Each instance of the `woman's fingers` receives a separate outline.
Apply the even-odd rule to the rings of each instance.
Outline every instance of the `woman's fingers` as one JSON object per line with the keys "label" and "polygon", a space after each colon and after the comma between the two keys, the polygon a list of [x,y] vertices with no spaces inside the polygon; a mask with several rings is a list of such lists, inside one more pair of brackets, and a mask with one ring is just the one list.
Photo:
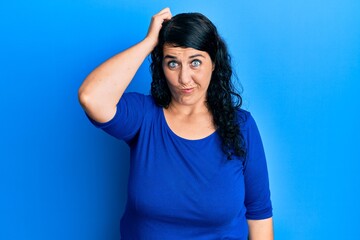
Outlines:
{"label": "woman's fingers", "polygon": [[170,12],[170,8],[168,7],[167,7],[163,9],[158,13],[155,15],[161,14],[165,12]]}
{"label": "woman's fingers", "polygon": [[151,39],[154,43],[154,47],[157,44],[158,38],[159,33],[163,22],[171,19],[172,15],[170,10],[169,8],[165,8],[163,9],[152,17],[151,23],[147,34],[147,38]]}

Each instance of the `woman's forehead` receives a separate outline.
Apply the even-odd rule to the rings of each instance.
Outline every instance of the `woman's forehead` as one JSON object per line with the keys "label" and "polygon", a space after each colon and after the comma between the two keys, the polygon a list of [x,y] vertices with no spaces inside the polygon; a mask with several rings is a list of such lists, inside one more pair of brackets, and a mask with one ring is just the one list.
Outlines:
{"label": "woman's forehead", "polygon": [[163,48],[163,52],[164,58],[167,54],[168,55],[176,57],[189,57],[195,55],[202,55],[205,57],[209,57],[208,53],[204,51],[202,51],[189,47],[181,47],[168,44],[165,44]]}

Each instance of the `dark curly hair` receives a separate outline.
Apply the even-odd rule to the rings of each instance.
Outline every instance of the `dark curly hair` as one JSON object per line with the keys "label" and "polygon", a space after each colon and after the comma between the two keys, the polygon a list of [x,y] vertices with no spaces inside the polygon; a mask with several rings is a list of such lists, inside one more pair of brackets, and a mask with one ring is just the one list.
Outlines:
{"label": "dark curly hair", "polygon": [[151,53],[152,62],[150,66],[152,74],[151,93],[157,105],[167,108],[171,101],[171,94],[162,68],[163,54],[163,48],[164,44],[169,44],[176,47],[188,47],[207,52],[215,66],[207,92],[207,106],[213,116],[213,121],[218,133],[222,140],[222,148],[228,159],[232,159],[232,155],[245,157],[246,151],[244,139],[240,129],[238,111],[242,104],[242,97],[237,93],[231,80],[233,74],[231,64],[231,58],[227,50],[226,44],[219,35],[215,26],[208,18],[199,13],[182,13],[171,18],[171,20],[164,22],[161,30],[159,34],[158,44]]}

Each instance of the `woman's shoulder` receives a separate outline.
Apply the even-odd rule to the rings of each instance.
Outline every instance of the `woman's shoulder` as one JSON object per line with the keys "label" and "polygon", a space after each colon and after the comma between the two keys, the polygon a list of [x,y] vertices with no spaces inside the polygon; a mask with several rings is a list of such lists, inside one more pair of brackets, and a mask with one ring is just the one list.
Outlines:
{"label": "woman's shoulder", "polygon": [[137,103],[142,105],[146,107],[152,107],[150,106],[156,107],[156,104],[152,96],[137,92],[125,92],[122,97],[122,99],[123,99],[129,103]]}
{"label": "woman's shoulder", "polygon": [[129,98],[137,99],[141,100],[145,100],[149,101],[152,100],[152,96],[151,95],[147,95],[139,92],[125,92],[122,97]]}
{"label": "woman's shoulder", "polygon": [[249,111],[242,109],[238,109],[237,112],[237,118],[238,124],[239,124],[242,131],[246,131],[247,130],[253,126],[254,126],[255,122],[255,121],[252,115]]}

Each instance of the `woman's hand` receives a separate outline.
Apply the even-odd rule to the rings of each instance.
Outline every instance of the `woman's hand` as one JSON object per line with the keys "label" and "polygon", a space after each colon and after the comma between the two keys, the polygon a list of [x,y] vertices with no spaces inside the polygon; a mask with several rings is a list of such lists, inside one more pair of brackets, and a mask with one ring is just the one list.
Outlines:
{"label": "woman's hand", "polygon": [[165,8],[151,18],[152,20],[147,35],[144,40],[107,60],[89,74],[79,89],[79,99],[81,104],[89,116],[94,120],[98,122],[106,122],[113,118],[117,109],[117,104],[122,95],[132,80],[136,72],[144,60],[151,52],[158,42],[158,38],[160,30],[164,21],[170,20],[172,16],[169,8]]}
{"label": "woman's hand", "polygon": [[159,33],[162,27],[163,22],[171,19],[172,15],[169,8],[164,8],[164,9],[160,11],[160,12],[153,16],[150,24],[146,38],[150,40],[155,48],[156,44],[157,46]]}

